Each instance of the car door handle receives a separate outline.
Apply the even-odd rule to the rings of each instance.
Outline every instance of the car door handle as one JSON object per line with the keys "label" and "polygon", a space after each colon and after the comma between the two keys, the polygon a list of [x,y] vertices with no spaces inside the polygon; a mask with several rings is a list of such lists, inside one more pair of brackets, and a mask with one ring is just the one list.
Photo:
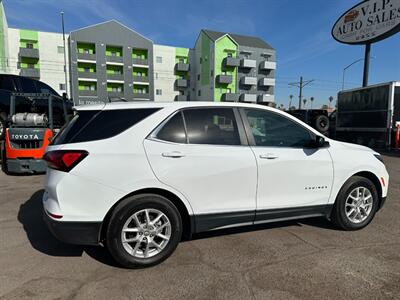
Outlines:
{"label": "car door handle", "polygon": [[277,159],[278,157],[278,156],[272,153],[269,153],[265,154],[261,154],[258,156],[262,159]]}
{"label": "car door handle", "polygon": [[163,158],[164,157],[175,158],[180,158],[185,156],[184,154],[178,151],[175,151],[171,152],[166,152],[162,153]]}

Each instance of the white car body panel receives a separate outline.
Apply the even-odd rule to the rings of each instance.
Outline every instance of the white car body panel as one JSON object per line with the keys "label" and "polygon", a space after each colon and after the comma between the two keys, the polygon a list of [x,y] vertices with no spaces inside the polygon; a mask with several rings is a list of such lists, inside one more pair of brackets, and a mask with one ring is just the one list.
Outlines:
{"label": "white car body panel", "polygon": [[[162,182],[177,189],[189,199],[195,214],[229,212],[255,210],[256,206],[257,169],[253,154],[249,147],[237,146],[199,145],[169,143],[155,140],[145,140],[144,145],[151,165],[158,179]],[[185,156],[178,158],[164,157],[162,153],[169,153],[175,151],[180,152]]]}
{"label": "white car body panel", "polygon": [[287,207],[300,206],[322,205],[328,203],[333,182],[333,166],[331,157],[327,148],[315,149],[309,149],[269,147],[252,147],[256,157],[258,165],[258,180],[257,203],[257,209],[261,210]]}

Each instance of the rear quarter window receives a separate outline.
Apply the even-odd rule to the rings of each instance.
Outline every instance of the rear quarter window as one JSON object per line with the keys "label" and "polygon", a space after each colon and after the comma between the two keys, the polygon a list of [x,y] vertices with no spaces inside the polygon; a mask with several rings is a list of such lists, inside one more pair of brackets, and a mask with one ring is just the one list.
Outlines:
{"label": "rear quarter window", "polygon": [[77,113],[68,124],[54,139],[52,144],[55,145],[73,143],[85,142],[99,140],[110,138],[119,134],[148,117],[160,108],[147,108],[145,109],[132,109],[114,110],[92,111],[78,111]]}

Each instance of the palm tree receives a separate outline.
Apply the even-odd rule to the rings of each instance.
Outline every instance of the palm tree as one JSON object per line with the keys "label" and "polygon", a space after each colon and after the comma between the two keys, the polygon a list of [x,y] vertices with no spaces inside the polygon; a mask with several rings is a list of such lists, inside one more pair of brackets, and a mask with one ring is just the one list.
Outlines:
{"label": "palm tree", "polygon": [[331,107],[331,103],[334,99],[331,95],[329,98],[329,110]]}
{"label": "palm tree", "polygon": [[291,106],[292,100],[294,96],[292,95],[289,96],[290,99],[289,104],[289,109]]}
{"label": "palm tree", "polygon": [[312,110],[313,100],[314,102],[314,97],[310,97],[311,104],[311,108]]}
{"label": "palm tree", "polygon": [[307,99],[304,98],[303,101],[304,106],[302,107],[306,108]]}

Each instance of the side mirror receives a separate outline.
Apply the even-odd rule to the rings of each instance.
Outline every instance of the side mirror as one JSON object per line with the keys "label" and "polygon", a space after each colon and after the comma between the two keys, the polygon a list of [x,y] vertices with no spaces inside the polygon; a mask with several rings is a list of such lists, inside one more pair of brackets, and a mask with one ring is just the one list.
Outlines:
{"label": "side mirror", "polygon": [[315,144],[316,148],[320,148],[327,147],[329,146],[329,142],[325,140],[325,138],[319,135],[316,135]]}

